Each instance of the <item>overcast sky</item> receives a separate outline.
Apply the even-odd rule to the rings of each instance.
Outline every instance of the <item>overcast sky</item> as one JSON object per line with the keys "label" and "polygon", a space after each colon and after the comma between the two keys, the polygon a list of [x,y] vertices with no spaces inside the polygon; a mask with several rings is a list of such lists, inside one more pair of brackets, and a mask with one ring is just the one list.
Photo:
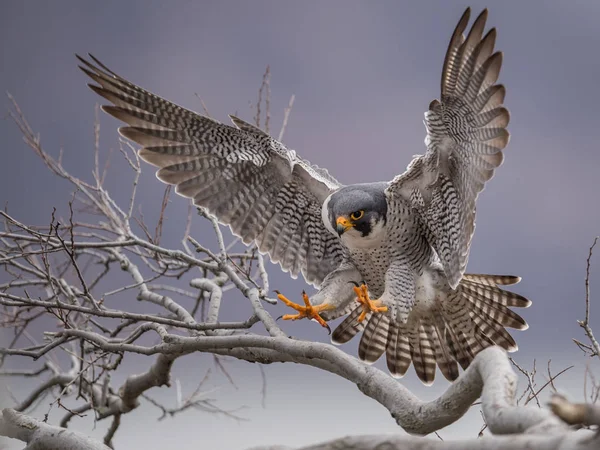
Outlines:
{"label": "overcast sky", "polygon": [[[586,362],[570,338],[584,339],[576,321],[584,316],[585,257],[594,237],[599,233],[600,153],[597,144],[600,65],[598,61],[600,4],[596,1],[390,1],[100,1],[6,1],[0,3],[0,89],[14,95],[48,151],[55,155],[63,148],[66,167],[86,178],[92,169],[94,105],[100,100],[86,86],[86,77],[76,69],[74,54],[91,52],[116,72],[174,102],[200,112],[199,94],[213,117],[224,121],[231,112],[251,122],[261,78],[267,64],[272,68],[272,128],[277,135],[289,96],[296,96],[284,142],[308,160],[326,168],[343,183],[390,179],[404,170],[413,155],[424,152],[423,112],[438,94],[440,72],[449,37],[464,8],[470,4],[475,16],[485,6],[490,8],[489,25],[498,28],[497,48],[505,52],[501,81],[507,88],[506,105],[511,111],[511,138],[504,164],[479,198],[477,224],[467,271],[519,275],[524,279],[514,289],[534,302],[523,314],[531,327],[525,332],[513,332],[521,349],[514,358],[530,367],[534,357],[544,369],[549,358],[557,369],[576,364],[558,385],[579,400]],[[239,449],[266,443],[305,444],[352,433],[400,432],[387,411],[346,382],[317,370],[289,364],[265,367],[268,381],[266,408],[261,407],[261,377],[257,366],[235,362],[228,366],[236,376],[236,388],[218,373],[212,377],[221,406],[247,406],[240,413],[250,421],[238,422],[196,411],[157,423],[159,411],[146,404],[123,418],[115,442],[119,448],[158,448],[163,444],[182,449],[210,448]],[[24,143],[11,120],[1,120],[0,133],[3,161],[0,165],[0,201],[24,222],[47,223],[53,206],[65,208],[71,187],[53,177]],[[189,393],[210,365],[210,359],[190,356],[176,363],[174,373]],[[164,188],[147,169],[142,180],[139,202],[149,217],[158,210]],[[184,226],[187,201],[174,198],[163,233],[177,242]],[[440,432],[446,438],[475,437],[482,422],[476,407],[461,422]],[[433,387],[422,387],[411,369],[402,382],[423,398],[434,398],[448,386],[439,374]],[[306,286],[270,266],[272,285],[294,297]],[[310,323],[284,323],[287,333],[314,340],[328,340],[320,328]],[[101,146],[105,150],[117,144],[117,121],[102,116]],[[115,167],[112,173],[115,191],[128,190],[130,179],[125,167]],[[72,424],[86,433],[101,437],[108,423],[99,423],[96,429],[83,418]],[[144,358],[130,358],[130,372],[145,370],[150,361]],[[165,402],[174,401],[174,390],[163,388],[150,393]],[[19,398],[27,388],[11,379],[11,389]],[[600,279],[600,259],[592,276],[592,290]],[[226,312],[236,317],[236,305],[228,304]],[[344,348],[355,355],[356,342]],[[593,317],[592,326],[600,322],[600,313]],[[41,418],[46,406],[35,412]],[[273,315],[284,310],[273,306]]]}

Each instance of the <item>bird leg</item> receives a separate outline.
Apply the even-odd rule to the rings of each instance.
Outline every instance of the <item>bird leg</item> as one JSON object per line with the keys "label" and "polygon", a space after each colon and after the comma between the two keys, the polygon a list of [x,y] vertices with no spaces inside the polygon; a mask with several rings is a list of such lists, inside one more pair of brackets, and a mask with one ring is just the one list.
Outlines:
{"label": "bird leg", "polygon": [[318,305],[311,305],[309,298],[305,291],[302,292],[304,306],[293,302],[288,299],[278,291],[275,289],[278,299],[298,312],[298,314],[287,314],[280,317],[284,320],[297,320],[305,318],[308,318],[317,322],[322,326],[331,332],[330,328],[324,319],[318,314],[321,312],[335,309],[335,306],[325,303]]}
{"label": "bird leg", "polygon": [[379,300],[371,300],[369,296],[367,285],[363,281],[363,283],[359,285],[355,283],[353,289],[357,296],[357,300],[362,306],[363,310],[357,320],[359,323],[363,321],[368,313],[372,312],[376,313],[385,312],[388,310],[388,306],[381,306],[383,301]]}

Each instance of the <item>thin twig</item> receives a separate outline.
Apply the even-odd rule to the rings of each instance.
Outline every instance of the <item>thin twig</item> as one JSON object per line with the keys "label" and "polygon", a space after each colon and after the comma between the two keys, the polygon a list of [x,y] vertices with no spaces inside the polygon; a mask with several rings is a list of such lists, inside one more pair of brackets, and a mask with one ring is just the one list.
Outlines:
{"label": "thin twig", "polygon": [[583,328],[594,349],[594,354],[600,358],[600,345],[596,339],[589,324],[590,316],[590,305],[591,301],[590,296],[590,273],[591,259],[594,247],[595,247],[598,241],[599,237],[596,237],[590,247],[586,263],[585,293],[585,319],[582,321],[578,321],[579,325]]}
{"label": "thin twig", "polygon": [[287,127],[289,116],[291,112],[295,99],[295,95],[291,95],[288,105],[284,110],[284,116],[282,126],[279,133],[278,137],[278,141],[282,142],[284,134]]}

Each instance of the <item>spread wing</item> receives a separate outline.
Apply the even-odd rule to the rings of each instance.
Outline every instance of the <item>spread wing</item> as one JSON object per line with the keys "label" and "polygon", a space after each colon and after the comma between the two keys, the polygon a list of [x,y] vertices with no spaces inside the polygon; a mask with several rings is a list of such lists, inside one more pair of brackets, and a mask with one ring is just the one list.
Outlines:
{"label": "spread wing", "polygon": [[475,21],[466,38],[462,35],[469,20],[470,10],[466,9],[452,36],[444,62],[441,84],[441,101],[434,100],[425,115],[427,153],[412,160],[405,173],[394,178],[387,192],[388,198],[409,202],[422,219],[428,239],[440,258],[450,285],[455,289],[464,273],[468,258],[470,245],[475,226],[475,205],[477,197],[503,160],[502,150],[508,144],[509,134],[506,128],[509,121],[509,112],[502,106],[505,94],[504,87],[495,83],[499,75],[503,54],[494,51],[496,32],[493,28],[482,38],[488,11],[483,11]]}
{"label": "spread wing", "polygon": [[158,167],[157,177],[164,182],[175,186],[178,194],[193,199],[195,205],[205,207],[247,244],[255,242],[261,252],[269,254],[271,259],[295,277],[301,272],[309,283],[319,285],[326,275],[339,266],[343,252],[339,239],[324,227],[321,217],[322,203],[330,193],[340,187],[339,183],[323,169],[311,165],[258,128],[232,116],[235,127],[229,126],[176,105],[133,84],[111,71],[90,55],[96,65],[78,57],[83,64],[80,68],[99,85],[89,85],[93,91],[110,101],[115,106],[103,106],[102,110],[129,125],[119,129],[120,134],[144,147],[138,152],[142,159]]}

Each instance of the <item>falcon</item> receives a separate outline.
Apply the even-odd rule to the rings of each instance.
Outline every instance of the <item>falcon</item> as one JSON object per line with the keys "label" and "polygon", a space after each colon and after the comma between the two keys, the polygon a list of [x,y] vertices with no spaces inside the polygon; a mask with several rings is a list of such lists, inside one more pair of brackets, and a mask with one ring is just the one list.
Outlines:
{"label": "falcon", "polygon": [[390,374],[403,377],[412,362],[418,376],[426,385],[433,382],[437,366],[448,381],[457,379],[460,365],[465,370],[478,352],[494,344],[513,352],[518,346],[504,327],[525,330],[528,324],[509,307],[529,307],[530,300],[501,288],[521,281],[517,276],[465,274],[475,223],[476,199],[503,160],[503,150],[509,141],[509,113],[503,105],[505,88],[497,82],[502,62],[502,53],[494,51],[496,32],[494,28],[483,35],[488,12],[483,10],[464,37],[471,10],[465,10],[451,38],[443,65],[440,100],[433,100],[424,116],[426,153],[413,158],[405,172],[390,181],[343,186],[324,169],[313,165],[260,129],[232,115],[232,127],[176,105],[120,77],[90,55],[92,63],[78,56],[82,69],[95,83],[90,88],[113,104],[102,109],[128,125],[119,129],[121,135],[141,145],[140,158],[157,167],[157,178],[176,187],[176,192],[206,209],[248,245],[253,244],[294,277],[301,273],[307,282],[320,289],[310,299],[305,292],[299,305],[278,292],[278,298],[297,312],[282,317],[287,320],[311,318],[328,328],[327,321],[346,316],[331,334],[333,343],[346,343],[362,330],[358,351],[360,359],[371,364],[385,353]]}

